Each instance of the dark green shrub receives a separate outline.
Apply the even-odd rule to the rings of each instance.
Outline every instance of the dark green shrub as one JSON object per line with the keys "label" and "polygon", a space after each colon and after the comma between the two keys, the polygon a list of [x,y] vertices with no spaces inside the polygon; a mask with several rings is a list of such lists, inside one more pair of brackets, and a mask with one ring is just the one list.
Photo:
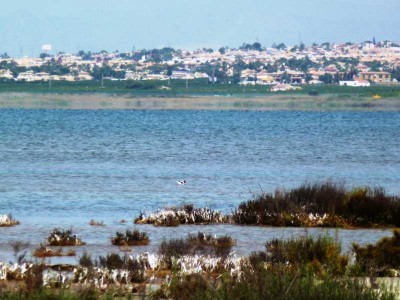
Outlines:
{"label": "dark green shrub", "polygon": [[392,238],[387,237],[383,238],[375,244],[369,244],[365,246],[360,246],[357,244],[353,244],[353,249],[356,258],[355,267],[360,273],[375,276],[392,276],[392,270],[400,270],[400,230],[394,230]]}
{"label": "dark green shrub", "polygon": [[88,268],[92,268],[94,265],[94,263],[92,259],[90,254],[89,254],[85,251],[79,259],[79,264],[80,266]]}
{"label": "dark green shrub", "polygon": [[348,261],[346,256],[341,255],[341,248],[339,243],[335,243],[331,237],[327,236],[320,236],[315,238],[308,236],[287,240],[281,240],[275,239],[266,243],[267,261],[273,265],[279,264],[297,267],[308,266],[319,272],[327,270],[332,274],[344,274]]}
{"label": "dark green shrub", "polygon": [[332,227],[363,226],[368,227],[379,225],[390,226],[400,226],[400,198],[386,195],[383,189],[379,187],[373,188],[356,188],[348,192],[342,184],[337,184],[329,181],[320,183],[304,184],[299,187],[288,191],[284,190],[276,190],[274,194],[264,194],[259,196],[254,199],[244,202],[239,205],[238,209],[233,212],[231,218],[234,223],[241,224],[245,224],[279,226],[309,226]]}
{"label": "dark green shrub", "polygon": [[131,230],[133,231],[126,230],[125,234],[118,232],[117,232],[115,237],[112,238],[112,243],[113,245],[124,246],[132,246],[147,245],[150,241],[148,235],[144,232],[140,232],[137,230]]}
{"label": "dark green shrub", "polygon": [[235,245],[235,241],[229,236],[215,237],[211,235],[207,235],[199,231],[197,235],[189,235],[184,239],[174,239],[167,241],[163,240],[159,247],[158,253],[162,258],[167,267],[170,268],[172,267],[172,262],[174,258],[178,258],[185,255],[205,255],[222,257],[226,257],[231,251],[232,246]]}
{"label": "dark green shrub", "polygon": [[124,265],[124,259],[119,256],[118,254],[112,253],[110,254],[105,255],[107,256],[99,256],[99,261],[98,263],[99,267],[106,268],[111,270],[116,269],[122,269]]}
{"label": "dark green shrub", "polygon": [[279,268],[268,270],[261,268],[256,272],[251,268],[244,268],[240,280],[226,273],[217,280],[199,275],[175,276],[172,280],[169,286],[163,285],[161,291],[151,294],[151,299],[204,299],[208,300],[215,299],[225,300],[236,299],[278,299],[289,300],[296,299],[305,300],[322,299],[327,300],[346,299],[353,300],[366,299],[370,300],[374,299],[395,299],[395,294],[388,291],[384,288],[377,290],[368,285],[362,280],[343,277],[333,277],[329,276],[321,278],[316,278],[313,273],[303,269],[293,272],[289,272],[285,269]]}

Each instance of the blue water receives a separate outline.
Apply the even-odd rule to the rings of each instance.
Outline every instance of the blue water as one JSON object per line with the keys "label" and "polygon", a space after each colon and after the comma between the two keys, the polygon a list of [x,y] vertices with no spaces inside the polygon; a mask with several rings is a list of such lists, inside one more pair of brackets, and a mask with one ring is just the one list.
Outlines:
{"label": "blue water", "polygon": [[[120,219],[132,220],[140,212],[188,202],[229,212],[242,201],[261,191],[272,191],[277,187],[294,187],[306,181],[329,180],[344,182],[350,187],[356,185],[381,185],[391,194],[400,194],[400,112],[229,111],[147,111],[125,110],[26,110],[2,109],[0,113],[0,214],[11,213],[23,224],[13,229],[13,238],[22,236],[35,240],[42,238],[43,232],[58,224],[86,229],[91,218],[117,225]],[[186,179],[189,184],[179,187],[175,180]],[[0,244],[9,238],[3,232],[0,236]]]}

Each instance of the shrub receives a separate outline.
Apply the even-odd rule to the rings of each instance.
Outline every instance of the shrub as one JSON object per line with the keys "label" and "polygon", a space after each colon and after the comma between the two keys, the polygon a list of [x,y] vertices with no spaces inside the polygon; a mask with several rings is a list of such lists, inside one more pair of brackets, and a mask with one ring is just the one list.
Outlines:
{"label": "shrub", "polygon": [[335,274],[339,273],[344,274],[348,261],[347,257],[341,255],[341,249],[340,244],[334,242],[332,238],[328,236],[320,236],[316,238],[309,236],[305,236],[299,238],[287,240],[281,240],[275,239],[266,243],[267,259],[268,262],[273,265],[279,264],[286,265],[298,268],[304,266],[312,267],[317,272],[327,269],[330,273]]}
{"label": "shrub", "polygon": [[398,229],[393,231],[393,236],[383,238],[375,244],[369,244],[363,247],[357,244],[353,244],[353,250],[355,254],[355,267],[360,273],[375,276],[391,276],[393,269],[400,273],[400,230]]}
{"label": "shrub", "polygon": [[140,232],[137,230],[131,230],[133,231],[126,230],[125,236],[123,233],[117,232],[115,237],[112,238],[112,243],[113,245],[124,246],[132,246],[147,245],[150,241],[148,235],[144,232]]}
{"label": "shrub", "polygon": [[99,262],[95,264],[101,267],[106,268],[110,270],[119,270],[124,269],[129,271],[129,275],[131,282],[137,282],[139,283],[145,281],[145,272],[146,266],[138,261],[138,260],[131,257],[126,256],[122,257],[117,254],[109,254],[104,257],[99,255]]}
{"label": "shrub", "polygon": [[[26,249],[30,246],[30,244],[25,242],[19,241],[14,241],[16,242],[11,242],[10,244],[13,250],[13,254],[18,264],[21,264],[27,261],[25,259],[27,253]],[[19,253],[23,251],[24,250],[25,250],[23,253]]]}
{"label": "shrub", "polygon": [[74,235],[72,233],[72,229],[65,230],[61,229],[55,228],[50,234],[48,238],[48,244],[51,246],[78,246],[85,245],[85,243],[83,242]]}
{"label": "shrub", "polygon": [[159,247],[158,253],[161,257],[163,262],[166,264],[167,268],[171,268],[173,263],[173,259],[188,255],[202,255],[222,257],[226,257],[231,251],[232,246],[235,245],[235,241],[229,236],[223,236],[218,238],[211,235],[207,235],[199,231],[197,235],[189,235],[184,239],[173,239],[168,241],[164,240],[161,243]]}
{"label": "shrub", "polygon": [[246,202],[242,202],[237,209],[232,214],[232,221],[238,224],[245,224],[279,226],[297,226],[342,227],[351,226],[400,225],[400,198],[386,195],[383,189],[379,187],[375,188],[356,188],[348,192],[342,184],[336,184],[328,181],[325,182],[309,184],[304,184],[289,191],[283,190],[276,190],[274,194],[264,194]]}
{"label": "shrub", "polygon": [[386,195],[382,187],[371,188],[366,187],[364,188],[357,188],[350,192],[348,194],[346,201],[345,217],[350,220],[354,224],[360,226],[379,224],[387,224],[400,225],[400,221],[398,213],[400,206],[400,200]]}
{"label": "shrub", "polygon": [[321,278],[316,278],[313,273],[303,270],[292,272],[282,269],[267,270],[261,268],[256,272],[251,268],[244,268],[240,280],[227,274],[220,277],[220,281],[197,274],[182,276],[175,275],[172,279],[170,285],[163,285],[160,290],[151,295],[151,299],[218,299],[222,300],[235,299],[281,299],[285,300],[298,299],[302,300],[317,299],[358,299],[395,299],[395,294],[382,287],[378,291],[361,280],[342,277],[333,277],[329,276]]}
{"label": "shrub", "polygon": [[99,266],[105,268],[112,270],[117,269],[122,269],[124,265],[124,260],[117,254],[111,253],[113,254],[107,254],[104,258],[103,256],[99,256]]}
{"label": "shrub", "polygon": [[94,263],[92,259],[90,254],[89,254],[85,251],[79,259],[79,264],[80,266],[88,268],[92,268],[94,265]]}
{"label": "shrub", "polygon": [[43,264],[33,264],[33,266],[28,270],[27,275],[25,278],[25,287],[27,294],[29,294],[36,293],[41,291],[43,287],[43,273],[45,269],[45,265]]}

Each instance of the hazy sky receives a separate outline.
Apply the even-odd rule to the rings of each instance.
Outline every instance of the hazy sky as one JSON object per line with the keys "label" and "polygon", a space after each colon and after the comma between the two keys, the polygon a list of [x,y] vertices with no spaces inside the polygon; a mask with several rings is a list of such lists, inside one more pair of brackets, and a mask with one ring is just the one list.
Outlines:
{"label": "hazy sky", "polygon": [[78,49],[91,50],[127,50],[168,46],[193,49],[201,47],[238,46],[244,42],[258,41],[264,45],[269,46],[275,42],[283,42],[289,45],[302,41],[307,44],[326,41],[339,42],[371,40],[375,36],[377,40],[386,40],[400,41],[400,0],[387,0],[383,1],[371,0],[274,0],[140,0],[13,0],[0,3],[0,53],[5,52],[19,56],[21,52],[25,55],[38,54],[42,44],[53,44],[54,52],[62,50],[75,53]]}

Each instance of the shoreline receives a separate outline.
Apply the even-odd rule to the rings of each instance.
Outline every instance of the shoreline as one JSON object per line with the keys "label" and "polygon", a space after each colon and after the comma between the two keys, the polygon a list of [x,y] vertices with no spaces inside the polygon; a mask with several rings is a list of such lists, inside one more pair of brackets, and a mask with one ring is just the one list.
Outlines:
{"label": "shoreline", "polygon": [[242,110],[267,111],[290,110],[315,111],[400,111],[400,98],[383,98],[378,100],[365,97],[342,97],[332,94],[328,94],[317,96],[312,96],[296,94],[252,95],[221,95],[205,96],[193,94],[176,96],[164,95],[157,96],[151,95],[88,93],[53,94],[43,93],[15,92],[2,92],[0,96],[0,109],[65,109],[76,110],[80,109],[87,110],[202,110]]}

